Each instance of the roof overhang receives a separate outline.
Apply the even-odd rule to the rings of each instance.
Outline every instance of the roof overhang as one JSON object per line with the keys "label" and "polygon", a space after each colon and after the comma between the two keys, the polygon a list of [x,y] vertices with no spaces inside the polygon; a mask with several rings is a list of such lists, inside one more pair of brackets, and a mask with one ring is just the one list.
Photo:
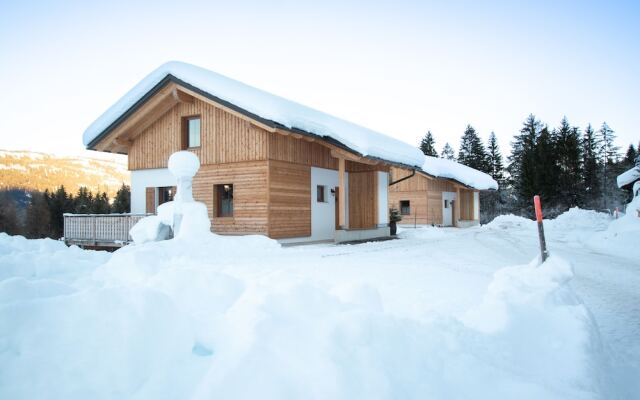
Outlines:
{"label": "roof overhang", "polygon": [[405,169],[418,169],[418,167],[370,156],[366,156],[350,148],[332,137],[319,135],[293,127],[287,127],[277,122],[263,118],[231,103],[198,88],[172,75],[170,73],[150,90],[87,144],[87,150],[92,150],[124,154],[128,154],[128,147],[136,136],[169,110],[179,103],[184,102],[192,102],[195,97],[249,121],[253,124],[270,132],[288,135],[310,141],[319,141],[332,150],[332,156],[369,164],[373,165],[381,163]]}

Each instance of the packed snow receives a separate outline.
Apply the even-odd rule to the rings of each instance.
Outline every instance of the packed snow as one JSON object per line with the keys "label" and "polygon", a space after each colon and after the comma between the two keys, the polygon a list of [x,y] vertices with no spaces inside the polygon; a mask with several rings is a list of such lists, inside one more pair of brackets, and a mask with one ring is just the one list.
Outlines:
{"label": "packed snow", "polygon": [[317,135],[334,139],[351,149],[363,155],[414,166],[421,166],[425,160],[423,154],[413,146],[369,129],[332,116],[242,83],[205,69],[182,62],[172,61],[164,64],[147,76],[112,106],[101,116],[87,128],[83,135],[84,144],[88,145],[156,85],[169,75],[173,76],[207,93],[230,103],[264,119],[273,121],[291,129],[296,128]]}
{"label": "packed snow", "polygon": [[488,190],[492,189],[497,190],[498,186],[497,182],[489,175],[475,169],[451,160],[429,156],[425,156],[426,159],[422,167],[423,171],[430,175],[441,178],[446,178],[455,180],[468,186],[480,190]]}

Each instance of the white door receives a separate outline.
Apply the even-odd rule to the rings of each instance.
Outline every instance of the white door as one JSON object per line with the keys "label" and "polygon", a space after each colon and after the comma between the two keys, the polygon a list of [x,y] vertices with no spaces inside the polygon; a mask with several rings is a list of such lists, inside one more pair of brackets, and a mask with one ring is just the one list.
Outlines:
{"label": "white door", "polygon": [[338,185],[338,171],[312,167],[311,172],[311,228],[312,233],[311,240],[329,240],[334,238],[335,226],[335,189]]}
{"label": "white door", "polygon": [[443,226],[453,226],[453,210],[456,198],[456,192],[442,192],[442,206],[443,222]]}

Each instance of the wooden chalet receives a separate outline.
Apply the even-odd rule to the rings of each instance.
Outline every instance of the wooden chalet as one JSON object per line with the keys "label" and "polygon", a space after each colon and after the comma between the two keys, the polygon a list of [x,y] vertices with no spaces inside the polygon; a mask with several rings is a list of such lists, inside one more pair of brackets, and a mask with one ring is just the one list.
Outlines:
{"label": "wooden chalet", "polygon": [[438,159],[433,157],[426,157],[426,161],[422,168],[413,172],[409,172],[404,169],[392,167],[390,171],[393,184],[390,188],[389,195],[389,207],[397,209],[402,216],[401,225],[425,225],[467,227],[479,224],[480,205],[479,200],[480,190],[490,190],[497,189],[497,184],[489,175],[449,160]]}
{"label": "wooden chalet", "polygon": [[[422,161],[412,146],[296,104],[220,76],[187,64],[169,63],[144,80],[85,132],[85,145],[91,150],[127,154],[131,180],[131,213],[136,214],[155,213],[157,205],[172,199],[175,192],[175,181],[167,168],[168,157],[174,152],[185,149],[196,154],[203,164],[193,180],[194,199],[207,205],[213,232],[221,234],[261,234],[285,242],[361,240],[388,236],[389,173],[393,170],[411,173]],[[284,115],[289,107],[305,117],[299,127],[263,113],[259,108],[273,106],[259,101],[282,105],[280,112]],[[387,158],[383,151],[364,153],[361,149],[382,139],[396,147],[396,152]],[[246,93],[237,102],[223,91],[228,87],[229,93]],[[223,88],[220,95],[215,84]]]}

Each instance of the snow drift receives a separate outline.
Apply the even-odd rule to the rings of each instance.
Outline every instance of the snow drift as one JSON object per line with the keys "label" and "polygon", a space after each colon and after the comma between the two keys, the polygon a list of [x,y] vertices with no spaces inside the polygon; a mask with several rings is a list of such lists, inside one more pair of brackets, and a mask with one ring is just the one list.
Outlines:
{"label": "snow drift", "polygon": [[[354,266],[341,266],[342,276],[318,278],[310,266],[316,263],[327,266],[330,260],[316,260],[309,248],[283,249],[274,241],[261,236],[224,237],[211,234],[195,239],[176,239],[125,247],[110,255],[99,252],[87,252],[50,241],[29,241],[0,234],[2,277],[0,287],[0,398],[132,399],[248,399],[315,398],[319,399],[388,398],[451,398],[588,399],[598,397],[600,351],[597,331],[587,312],[568,284],[572,274],[570,265],[553,257],[545,264],[506,268],[496,273],[482,302],[460,316],[422,309],[409,316],[390,307],[390,300],[407,295],[403,287],[344,284]],[[399,270],[395,264],[376,269],[390,278]],[[35,263],[46,265],[33,273]],[[345,246],[343,252],[361,247]]]}

